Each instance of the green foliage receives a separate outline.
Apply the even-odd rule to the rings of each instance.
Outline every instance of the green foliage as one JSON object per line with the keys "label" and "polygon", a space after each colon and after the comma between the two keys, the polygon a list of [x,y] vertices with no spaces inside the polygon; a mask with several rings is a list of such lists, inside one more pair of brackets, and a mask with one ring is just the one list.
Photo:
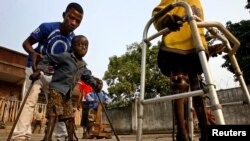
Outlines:
{"label": "green foliage", "polygon": [[[127,52],[123,55],[119,57],[117,56],[113,56],[109,58],[110,61],[108,66],[108,70],[105,72],[103,80],[105,80],[108,86],[109,86],[108,90],[113,98],[114,103],[121,102],[120,106],[126,106],[135,97],[134,93],[140,90],[141,66],[141,44],[134,43],[127,47]],[[158,46],[149,47],[147,48],[146,61],[146,69],[145,92],[145,98],[150,98],[155,97],[158,93],[162,96],[169,93],[169,79],[162,74],[157,66],[157,58]],[[115,94],[116,97],[113,97],[113,94]]]}
{"label": "green foliage", "polygon": [[[240,68],[243,73],[244,81],[245,79],[246,84],[250,84],[250,55],[249,57],[250,49],[250,40],[249,42],[250,36],[250,20],[243,20],[237,23],[233,23],[230,21],[229,20],[226,24],[226,28],[239,40],[240,44],[240,46],[235,55],[237,59],[238,64]],[[225,61],[222,65],[222,67],[226,68],[226,69],[234,74],[235,74],[235,71],[231,63],[227,54],[222,56]],[[216,44],[218,44],[218,39],[216,38],[206,38],[210,40],[208,40],[208,46],[213,46]],[[209,33],[207,31],[206,36],[207,37],[209,37]],[[235,77],[235,81],[238,81],[237,77]],[[233,46],[233,44],[229,41],[231,45],[232,48]],[[223,42],[219,41],[220,42],[222,43]]]}
{"label": "green foliage", "polygon": [[[243,20],[238,23],[234,23],[230,22],[230,21],[226,23],[226,27],[240,42],[240,47],[236,53],[236,57],[239,64],[240,68],[243,73],[243,76],[245,80],[246,84],[250,84],[250,55],[249,57],[250,49],[250,20]],[[223,57],[225,60],[224,64],[222,64],[222,67],[226,67],[230,72],[234,72],[234,71],[230,62],[228,56],[224,55]]]}
{"label": "green foliage", "polygon": [[247,0],[247,5],[245,7],[246,9],[250,9],[250,0]]}

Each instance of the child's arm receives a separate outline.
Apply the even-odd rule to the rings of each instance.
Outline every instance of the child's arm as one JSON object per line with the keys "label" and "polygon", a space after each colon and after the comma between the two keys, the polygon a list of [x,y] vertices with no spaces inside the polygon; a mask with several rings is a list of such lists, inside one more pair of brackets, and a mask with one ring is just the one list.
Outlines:
{"label": "child's arm", "polygon": [[78,82],[76,88],[77,86],[79,90],[79,94],[77,102],[77,110],[79,110],[81,106],[82,99],[84,94],[84,91],[80,89],[80,82]]}
{"label": "child's arm", "polygon": [[108,104],[112,102],[113,101],[109,98],[111,97],[107,97],[109,96],[105,94],[105,104]]}
{"label": "child's arm", "polygon": [[54,68],[55,67],[65,62],[65,59],[66,61],[69,57],[70,59],[70,54],[68,53],[61,53],[59,54],[46,54],[48,55],[44,56],[44,59],[38,63],[37,68],[44,72],[45,74],[49,74],[53,73],[52,71]]}
{"label": "child's arm", "polygon": [[30,77],[31,80],[37,80],[39,79],[41,74],[40,71],[41,71],[47,74],[51,74],[50,66],[52,65],[56,65],[61,63],[64,62],[65,59],[68,59],[66,58],[70,56],[65,53],[60,53],[62,54],[56,54],[50,55],[52,54],[44,56],[43,60],[39,61],[37,65],[36,69]]}
{"label": "child's arm", "polygon": [[91,71],[86,68],[84,72],[83,70],[81,77],[81,80],[85,82],[93,88],[96,92],[100,92],[102,88],[102,86],[103,86],[101,81],[103,81],[99,79],[95,77],[94,78],[91,74]]}
{"label": "child's arm", "polygon": [[111,98],[110,98],[106,92],[102,90],[101,92],[102,92],[104,100],[103,103],[107,105],[108,104],[112,102]]}
{"label": "child's arm", "polygon": [[33,74],[31,74],[29,78],[34,81],[34,80],[38,80],[40,77],[41,73],[40,72],[42,71],[46,73],[48,73],[49,64],[49,60],[48,56],[44,56],[43,60],[39,61],[37,65],[35,70],[34,70]]}

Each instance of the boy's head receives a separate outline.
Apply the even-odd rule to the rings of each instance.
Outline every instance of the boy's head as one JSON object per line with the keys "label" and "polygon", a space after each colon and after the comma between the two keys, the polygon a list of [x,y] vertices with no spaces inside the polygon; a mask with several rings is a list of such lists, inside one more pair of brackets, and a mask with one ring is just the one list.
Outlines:
{"label": "boy's head", "polygon": [[95,92],[100,92],[100,91],[103,87],[103,81],[98,78],[93,76],[93,77],[96,81],[99,88],[98,91],[96,88]]}
{"label": "boy's head", "polygon": [[69,4],[68,5],[66,9],[64,13],[63,11],[63,17],[64,19],[62,24],[60,28],[62,32],[62,33],[67,35],[74,31],[80,24],[82,20],[84,12],[82,8],[79,4],[73,2]]}
{"label": "boy's head", "polygon": [[69,3],[65,11],[66,13],[72,8],[76,10],[80,13],[83,14],[84,12],[82,7],[80,7],[82,6],[77,3],[73,2],[71,3]]}
{"label": "boy's head", "polygon": [[74,53],[77,58],[81,58],[85,56],[88,50],[88,47],[89,43],[87,38],[83,35],[79,35],[75,36],[72,40],[72,48]]}

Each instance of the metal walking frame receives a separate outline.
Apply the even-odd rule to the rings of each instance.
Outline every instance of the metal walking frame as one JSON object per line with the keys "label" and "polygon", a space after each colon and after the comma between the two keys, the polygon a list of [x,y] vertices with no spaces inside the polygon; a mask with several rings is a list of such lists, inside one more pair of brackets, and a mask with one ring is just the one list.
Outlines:
{"label": "metal walking frame", "polygon": [[[225,125],[224,117],[222,111],[222,107],[220,104],[210,70],[203,45],[197,28],[205,28],[213,35],[217,38],[223,41],[223,43],[229,52],[228,54],[236,75],[238,78],[242,89],[245,96],[244,102],[250,105],[250,100],[249,93],[242,75],[242,73],[238,65],[235,55],[234,55],[240,46],[240,42],[221,24],[217,22],[205,22],[201,21],[198,17],[194,16],[191,7],[185,2],[181,1],[181,2],[172,3],[163,9],[156,15],[151,18],[146,25],[144,29],[143,35],[142,46],[141,74],[141,80],[140,78],[141,83],[140,94],[138,109],[138,113],[137,120],[138,118],[137,127],[137,134],[136,141],[142,141],[143,108],[144,109],[143,105],[148,104],[165,101],[175,100],[175,99],[191,97],[196,96],[200,96],[204,94],[208,94],[211,102],[211,108],[215,116],[216,123],[220,125]],[[144,100],[145,87],[146,55],[146,49],[149,42],[154,39],[164,34],[170,33],[170,29],[166,28],[153,35],[148,37],[147,33],[150,27],[156,18],[158,18],[162,16],[166,13],[172,10],[175,6],[180,6],[184,8],[186,12],[185,18],[189,23],[195,45],[196,45],[196,50],[198,54],[202,67],[206,85],[203,89],[181,93],[177,95],[173,95],[165,96],[158,98]],[[224,36],[221,35],[216,32],[215,27],[222,32]],[[231,49],[228,39],[234,45]],[[189,117],[189,122],[192,121],[192,117]],[[191,126],[190,130],[192,133],[193,129]],[[192,104],[189,104],[189,108],[191,108]],[[192,99],[188,100],[192,102]]]}

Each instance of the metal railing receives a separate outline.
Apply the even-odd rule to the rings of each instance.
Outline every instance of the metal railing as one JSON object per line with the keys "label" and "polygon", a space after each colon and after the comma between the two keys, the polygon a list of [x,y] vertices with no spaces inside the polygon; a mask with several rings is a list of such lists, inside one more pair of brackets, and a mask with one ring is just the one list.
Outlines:
{"label": "metal railing", "polygon": [[[18,111],[20,107],[21,101],[15,100],[9,100],[4,97],[0,97],[0,122],[4,124],[6,123],[13,122],[14,122],[18,113]],[[34,113],[38,112],[39,107],[43,108],[42,109],[43,117],[45,117],[46,111],[46,104],[41,103],[37,103],[34,110]],[[82,114],[81,109],[80,110],[76,110],[75,115],[75,123],[76,125],[80,125],[81,119]],[[45,124],[46,120],[46,118],[43,118],[42,123]]]}

